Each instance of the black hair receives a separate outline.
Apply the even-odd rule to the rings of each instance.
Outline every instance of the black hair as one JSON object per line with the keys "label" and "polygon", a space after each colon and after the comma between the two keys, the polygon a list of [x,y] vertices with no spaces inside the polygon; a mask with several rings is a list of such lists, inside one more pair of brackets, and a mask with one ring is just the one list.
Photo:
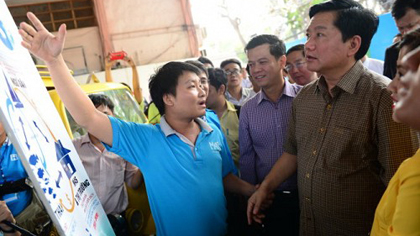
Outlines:
{"label": "black hair", "polygon": [[297,51],[301,51],[303,56],[305,56],[304,49],[304,44],[300,44],[296,45],[287,50],[286,55],[286,56],[293,52]]}
{"label": "black hair", "polygon": [[108,107],[113,113],[114,111],[114,104],[111,99],[107,96],[103,94],[89,94],[88,96],[94,105],[96,109],[97,108],[102,105]]}
{"label": "black hair", "polygon": [[361,36],[361,45],[358,51],[355,55],[355,59],[358,60],[362,58],[367,53],[373,36],[376,32],[379,24],[379,18],[371,11],[366,9],[360,4],[352,0],[333,0],[318,4],[311,7],[309,13],[310,18],[314,17],[316,14],[324,12],[336,12],[336,17],[333,24],[338,28],[342,35],[342,41],[344,42],[356,35]]}
{"label": "black hair", "polygon": [[415,49],[420,46],[420,28],[416,28],[418,29],[412,30],[410,31],[403,36],[397,47],[399,50],[404,47],[407,47],[408,51],[411,51]]}
{"label": "black hair", "polygon": [[269,44],[270,54],[274,56],[277,60],[282,56],[286,54],[286,48],[284,42],[274,35],[263,34],[254,37],[249,41],[245,48],[245,52],[249,51],[249,50],[261,45],[265,44]]}
{"label": "black hair", "polygon": [[228,59],[221,62],[220,68],[222,68],[222,69],[227,65],[232,63],[237,64],[240,68],[241,70],[242,68],[242,66],[240,61],[236,59],[232,58],[230,59]]}
{"label": "black hair", "polygon": [[202,63],[204,64],[208,63],[206,64],[210,64],[214,69],[214,66],[211,60],[206,57],[201,56],[201,58],[200,56],[197,60]]}
{"label": "black hair", "polygon": [[248,63],[246,66],[246,70],[249,76],[251,75],[250,71],[250,67]]}
{"label": "black hair", "polygon": [[197,60],[189,60],[185,61],[185,63],[196,66],[201,72],[206,74],[207,78],[208,76],[208,72],[204,65],[204,64]]}
{"label": "black hair", "polygon": [[208,69],[209,77],[209,81],[210,85],[214,86],[216,89],[217,90],[222,86],[220,85],[225,85],[226,88],[227,82],[227,76],[226,74],[222,69],[218,68],[210,68]]}
{"label": "black hair", "polygon": [[418,0],[395,0],[392,6],[391,15],[397,20],[398,20],[405,16],[407,12],[407,10],[411,8],[412,9],[416,11],[419,16],[420,14],[420,1]]}
{"label": "black hair", "polygon": [[149,82],[149,89],[152,99],[159,111],[160,115],[165,115],[165,108],[163,100],[163,96],[167,94],[171,94],[176,96],[176,89],[178,82],[179,77],[185,72],[192,72],[196,74],[200,74],[200,70],[195,66],[186,63],[180,62],[169,62],[164,65],[157,70],[155,74],[150,77]]}

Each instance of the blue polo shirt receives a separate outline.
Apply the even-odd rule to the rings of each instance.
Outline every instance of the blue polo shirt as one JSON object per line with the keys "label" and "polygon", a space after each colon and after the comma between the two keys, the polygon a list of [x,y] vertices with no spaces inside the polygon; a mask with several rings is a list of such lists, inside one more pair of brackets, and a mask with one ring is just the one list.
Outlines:
{"label": "blue polo shirt", "polygon": [[202,129],[197,138],[195,145],[171,128],[163,117],[160,124],[152,125],[132,123],[109,117],[112,125],[113,135],[113,147],[106,146],[108,150],[117,154],[140,168],[144,177],[149,200],[158,235],[209,236],[226,235],[226,219],[227,215],[223,184],[223,178],[234,170],[232,159],[228,155],[228,147],[224,145],[222,134],[211,124],[209,125],[200,119],[195,119]]}
{"label": "blue polo shirt", "polygon": [[[218,129],[221,132],[223,140],[223,144],[227,147],[229,147],[227,141],[226,137],[224,136],[223,131],[221,127],[219,118],[218,118],[216,113],[213,110],[207,109],[204,117],[202,118],[209,124],[214,124]],[[235,165],[234,167],[233,165],[234,169],[232,172],[234,174],[238,176],[238,171]],[[232,155],[230,149],[228,149],[228,154],[229,158],[233,160]]]}
{"label": "blue polo shirt", "polygon": [[[13,145],[12,144],[9,139],[6,139],[0,150],[0,184],[7,182],[15,181],[24,178],[28,177],[26,172]],[[3,195],[0,199],[6,202],[6,204],[11,211],[14,216],[16,216],[26,208],[29,204],[31,200],[32,194],[30,190],[15,193]]]}

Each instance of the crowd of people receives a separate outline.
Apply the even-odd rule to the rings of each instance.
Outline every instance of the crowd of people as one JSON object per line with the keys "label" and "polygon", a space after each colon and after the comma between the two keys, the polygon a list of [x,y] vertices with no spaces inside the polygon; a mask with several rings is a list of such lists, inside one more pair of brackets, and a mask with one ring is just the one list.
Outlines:
{"label": "crowd of people", "polygon": [[[137,189],[144,180],[158,235],[390,235],[420,235],[420,154],[419,150],[420,108],[420,2],[416,0],[394,0],[392,14],[402,37],[385,51],[385,63],[366,57],[373,36],[378,28],[379,20],[376,15],[353,0],[331,0],[311,7],[309,12],[310,22],[306,30],[307,42],[286,50],[284,42],[275,35],[264,34],[253,37],[244,48],[247,58],[246,68],[239,60],[232,58],[224,60],[217,69],[209,58],[201,57],[196,61],[170,62],[159,68],[149,81],[149,88],[153,103],[148,108],[149,124],[138,124],[117,119],[113,115],[114,104],[105,95],[85,95],[69,72],[62,55],[66,32],[65,24],[60,27],[56,36],[50,33],[33,13],[26,14],[33,25],[21,23],[19,32],[23,38],[22,45],[46,63],[57,91],[66,107],[76,122],[89,132],[73,142],[107,214],[123,214],[128,204],[126,186]],[[6,220],[20,224],[33,231],[39,223],[24,225],[30,217],[21,212],[37,210],[43,212],[42,207],[32,190],[24,184],[5,190],[4,186],[28,178],[0,122],[1,164],[1,181],[0,222]],[[20,234],[1,222],[0,228],[6,236]]]}

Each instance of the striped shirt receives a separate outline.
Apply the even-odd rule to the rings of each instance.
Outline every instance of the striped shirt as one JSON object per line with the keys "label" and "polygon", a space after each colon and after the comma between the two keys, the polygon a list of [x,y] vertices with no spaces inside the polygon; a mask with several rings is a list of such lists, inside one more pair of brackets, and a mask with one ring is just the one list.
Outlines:
{"label": "striped shirt", "polygon": [[131,188],[131,182],[133,177],[139,169],[116,154],[106,150],[100,151],[91,141],[88,134],[72,141],[86,171],[91,181],[97,195],[107,215],[108,214],[119,214],[126,210],[128,203],[128,195],[126,187],[124,183],[127,183]]}
{"label": "striped shirt", "polygon": [[369,71],[359,61],[348,71],[331,91],[332,97],[328,91],[324,77],[304,87],[294,101],[287,140],[285,144],[285,152],[296,155],[298,163],[297,171],[301,213],[300,226],[300,235],[368,235],[371,228],[376,207],[389,181],[400,164],[405,159],[413,155],[415,149],[412,145],[409,128],[402,124],[395,123],[392,119],[392,101],[389,93],[386,89],[388,81],[385,77]]}
{"label": "striped shirt", "polygon": [[[241,178],[246,181],[254,185],[262,182],[277,160],[283,154],[283,144],[286,138],[288,124],[291,113],[292,102],[302,86],[291,84],[286,80],[283,93],[276,102],[272,102],[265,94],[262,90],[245,104],[241,109],[239,126],[240,168]],[[297,188],[296,183],[296,175],[293,175],[280,186],[278,190],[294,190]]]}

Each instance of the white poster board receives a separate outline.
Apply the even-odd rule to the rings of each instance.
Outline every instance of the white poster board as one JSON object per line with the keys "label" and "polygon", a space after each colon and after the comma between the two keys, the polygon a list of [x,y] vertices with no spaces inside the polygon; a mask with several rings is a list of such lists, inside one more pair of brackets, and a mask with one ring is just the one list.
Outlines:
{"label": "white poster board", "polygon": [[34,64],[27,50],[21,46],[21,38],[4,0],[0,0],[0,119],[3,123],[8,135],[17,151],[38,195],[50,216],[60,235],[115,235],[85,170],[61,120],[50,98]]}

